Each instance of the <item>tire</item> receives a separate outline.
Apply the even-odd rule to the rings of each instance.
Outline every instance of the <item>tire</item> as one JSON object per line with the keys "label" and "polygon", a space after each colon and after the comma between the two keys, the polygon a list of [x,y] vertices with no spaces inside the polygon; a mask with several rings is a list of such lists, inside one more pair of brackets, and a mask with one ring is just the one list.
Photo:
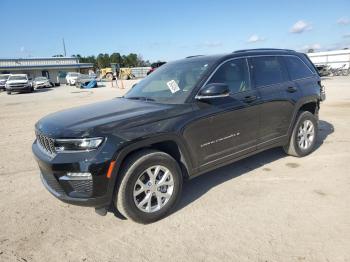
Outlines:
{"label": "tire", "polygon": [[[171,212],[179,200],[182,189],[182,175],[181,170],[176,160],[166,153],[159,151],[146,149],[135,153],[128,158],[122,168],[120,175],[121,179],[117,184],[118,187],[115,196],[114,204],[118,211],[127,218],[139,223],[146,224],[151,223],[163,218]],[[162,182],[172,184],[162,189],[156,185],[162,181],[162,177],[168,177],[169,181]],[[153,180],[153,186],[148,172],[149,171],[153,174],[158,174],[158,180]],[[170,196],[168,199],[162,196]],[[146,201],[142,206],[142,201]],[[159,173],[155,167],[158,167]],[[142,188],[139,182],[144,186]],[[134,192],[142,192],[137,194]]]}
{"label": "tire", "polygon": [[[318,120],[311,112],[307,111],[300,111],[298,115],[297,120],[294,126],[292,134],[290,138],[289,144],[283,147],[286,154],[297,157],[302,157],[307,155],[311,153],[314,149],[316,143],[318,132]],[[313,132],[311,132],[311,127],[313,127]]]}
{"label": "tire", "polygon": [[112,73],[108,73],[106,76],[106,78],[110,81],[114,80],[113,79],[113,74]]}
{"label": "tire", "polygon": [[7,94],[10,95],[11,95],[11,91],[7,91]]}

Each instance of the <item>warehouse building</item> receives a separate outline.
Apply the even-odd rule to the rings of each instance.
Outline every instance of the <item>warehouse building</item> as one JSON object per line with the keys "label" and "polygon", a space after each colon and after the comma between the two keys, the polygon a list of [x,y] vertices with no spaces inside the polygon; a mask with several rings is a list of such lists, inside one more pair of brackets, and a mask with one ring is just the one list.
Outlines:
{"label": "warehouse building", "polygon": [[51,57],[49,58],[30,58],[8,59],[0,59],[0,74],[27,74],[30,78],[34,78],[40,76],[44,76],[48,78],[53,82],[58,83],[65,83],[65,77],[68,72],[73,72],[88,73],[88,71],[93,69],[93,64],[89,63],[80,63],[78,58],[70,57]]}
{"label": "warehouse building", "polygon": [[317,66],[321,66],[326,65],[330,67],[331,68],[339,68],[343,67],[344,69],[348,69],[350,65],[350,49],[345,49],[347,50],[338,50],[321,52],[309,53],[307,54],[313,63]]}

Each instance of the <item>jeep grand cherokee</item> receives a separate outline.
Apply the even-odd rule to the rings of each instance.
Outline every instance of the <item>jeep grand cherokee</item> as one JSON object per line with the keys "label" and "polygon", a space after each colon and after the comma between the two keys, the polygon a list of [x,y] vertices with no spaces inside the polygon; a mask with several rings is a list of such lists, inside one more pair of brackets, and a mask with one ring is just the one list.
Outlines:
{"label": "jeep grand cherokee", "polygon": [[287,154],[299,157],[307,155],[314,149],[318,131],[318,114],[321,100],[325,98],[319,75],[306,55],[290,50],[267,49],[237,51],[226,55],[196,56],[165,64],[136,85],[123,97],[51,114],[38,121],[35,127],[36,137],[32,149],[40,167],[41,178],[45,186],[54,196],[67,203],[95,207],[99,214],[105,214],[111,210],[140,223],[150,223],[166,216],[174,207],[180,198],[183,181],[273,147],[283,147]]}

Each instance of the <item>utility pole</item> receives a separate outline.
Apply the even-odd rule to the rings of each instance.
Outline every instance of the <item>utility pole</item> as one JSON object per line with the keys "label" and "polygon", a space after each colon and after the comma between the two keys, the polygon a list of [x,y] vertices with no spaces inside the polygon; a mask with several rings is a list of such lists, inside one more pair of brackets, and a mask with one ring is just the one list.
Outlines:
{"label": "utility pole", "polygon": [[66,56],[66,48],[64,38],[62,38],[63,42],[64,56],[65,58]]}

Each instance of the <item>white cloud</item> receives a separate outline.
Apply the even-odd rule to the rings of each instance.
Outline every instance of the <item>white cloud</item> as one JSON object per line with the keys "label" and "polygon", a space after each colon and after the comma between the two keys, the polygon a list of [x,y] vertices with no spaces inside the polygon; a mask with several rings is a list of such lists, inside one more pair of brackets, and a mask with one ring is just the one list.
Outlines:
{"label": "white cloud", "polygon": [[346,25],[350,24],[350,19],[345,17],[342,17],[337,20],[337,24],[342,25]]}
{"label": "white cloud", "polygon": [[303,32],[311,30],[312,28],[311,24],[308,23],[302,20],[297,21],[290,29],[290,32],[293,33],[303,33]]}
{"label": "white cloud", "polygon": [[254,34],[250,36],[247,41],[249,43],[254,43],[262,41],[266,40],[265,39],[261,37],[256,34]]}
{"label": "white cloud", "polygon": [[318,43],[314,43],[316,44],[307,45],[303,46],[302,50],[304,51],[308,51],[310,49],[316,50],[320,50],[321,49],[321,45]]}

